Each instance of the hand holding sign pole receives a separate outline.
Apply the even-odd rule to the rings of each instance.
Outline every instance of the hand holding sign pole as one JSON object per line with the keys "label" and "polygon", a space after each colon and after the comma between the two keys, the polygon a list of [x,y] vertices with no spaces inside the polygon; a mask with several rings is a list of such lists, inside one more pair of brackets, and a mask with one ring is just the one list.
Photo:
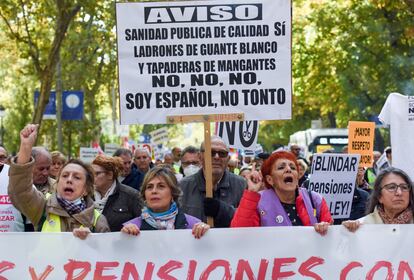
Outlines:
{"label": "hand holding sign pole", "polygon": [[[212,168],[211,145],[211,137],[210,124],[211,122],[230,121],[242,121],[244,118],[244,114],[212,114],[210,115],[195,115],[173,116],[168,116],[166,121],[170,124],[184,123],[195,122],[203,122],[204,126],[204,156],[206,172],[205,171],[206,189],[206,197],[211,198],[213,197],[213,189]],[[213,218],[209,216],[207,219],[207,223],[212,227],[214,226],[214,222]]]}

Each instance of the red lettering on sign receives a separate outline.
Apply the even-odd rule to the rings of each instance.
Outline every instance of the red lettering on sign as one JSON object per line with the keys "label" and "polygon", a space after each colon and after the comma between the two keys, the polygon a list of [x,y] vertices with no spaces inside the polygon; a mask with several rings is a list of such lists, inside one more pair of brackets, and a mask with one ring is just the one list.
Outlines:
{"label": "red lettering on sign", "polygon": [[124,266],[121,278],[121,280],[129,280],[131,275],[133,280],[138,280],[140,279],[139,274],[134,263],[126,262]]}
{"label": "red lettering on sign", "polygon": [[296,274],[292,271],[283,271],[282,273],[281,269],[282,267],[290,265],[291,263],[295,263],[297,259],[292,257],[293,258],[275,258],[272,272],[272,279],[277,279],[285,277],[290,277]]}
{"label": "red lettering on sign", "polygon": [[414,275],[412,270],[410,266],[407,262],[403,261],[401,261],[398,268],[397,276],[397,280],[402,280],[406,279],[404,275],[407,275],[409,280],[414,280]]}
{"label": "red lettering on sign", "polygon": [[392,269],[392,265],[390,262],[386,261],[378,261],[374,266],[368,273],[366,277],[366,280],[370,280],[374,279],[375,273],[380,269],[384,266],[387,270],[387,278],[386,276],[385,280],[392,280],[394,276]]}
{"label": "red lettering on sign", "polygon": [[190,260],[189,265],[189,267],[187,275],[187,280],[191,280],[194,279],[195,275],[195,273],[197,265],[197,261],[194,260]]}
{"label": "red lettering on sign", "polygon": [[97,262],[94,274],[94,280],[113,280],[117,278],[116,276],[112,275],[103,275],[103,272],[106,270],[112,270],[112,268],[117,267],[119,266],[119,262]]}
{"label": "red lettering on sign", "polygon": [[352,262],[351,262],[341,270],[340,276],[340,280],[346,280],[346,278],[349,272],[353,269],[357,267],[363,267],[363,265],[361,263],[354,261]]}
{"label": "red lettering on sign", "polygon": [[160,279],[171,280],[176,280],[178,279],[172,276],[168,274],[175,269],[183,268],[183,263],[178,261],[173,260],[169,260],[167,263],[159,268],[157,275]]}
{"label": "red lettering on sign", "polygon": [[7,195],[0,195],[0,204],[12,204],[12,203],[9,196]]}
{"label": "red lettering on sign", "polygon": [[[250,279],[256,279],[254,275],[251,267],[249,263],[249,261],[242,259],[238,261],[238,263],[236,271],[235,280]],[[261,259],[257,280],[265,280],[268,265],[269,261],[265,259]],[[246,277],[243,276],[246,274]]]}
{"label": "red lettering on sign", "polygon": [[[85,278],[87,274],[91,271],[91,264],[88,262],[83,262],[70,259],[68,263],[64,265],[64,269],[66,273],[66,280],[81,280]],[[81,270],[79,273],[74,275],[75,270]]]}
{"label": "red lettering on sign", "polygon": [[322,280],[322,278],[317,274],[311,271],[312,268],[318,265],[320,265],[324,264],[324,259],[318,257],[312,256],[306,261],[301,264],[298,271],[301,275],[309,277],[311,277],[316,280]]}
{"label": "red lettering on sign", "polygon": [[155,266],[154,263],[151,262],[147,262],[147,264],[144,276],[144,280],[151,280],[152,278],[152,276],[154,269]]}
{"label": "red lettering on sign", "polygon": [[29,267],[29,271],[32,280],[42,280],[46,279],[49,274],[54,270],[54,267],[50,265],[48,265],[45,270],[40,276],[40,277],[37,276],[35,271],[33,267]]}
{"label": "red lettering on sign", "polygon": [[[1,262],[0,263],[0,274],[3,272],[7,270],[14,269],[15,265],[16,264],[7,261],[3,261]],[[0,279],[1,280],[8,280],[7,278],[3,277],[0,275]]]}
{"label": "red lettering on sign", "polygon": [[200,277],[200,280],[208,280],[209,278],[210,273],[219,267],[223,267],[224,269],[224,276],[221,278],[219,279],[225,279],[230,280],[231,278],[230,263],[226,260],[213,260],[209,266],[204,270]]}

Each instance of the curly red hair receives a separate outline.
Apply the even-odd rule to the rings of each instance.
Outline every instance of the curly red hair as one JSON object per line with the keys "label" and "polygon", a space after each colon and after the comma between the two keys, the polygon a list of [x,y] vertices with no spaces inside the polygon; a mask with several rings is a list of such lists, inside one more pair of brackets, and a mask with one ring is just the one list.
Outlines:
{"label": "curly red hair", "polygon": [[299,170],[299,166],[297,162],[296,157],[294,154],[288,151],[279,151],[271,154],[269,158],[265,160],[261,168],[261,171],[266,188],[271,188],[272,186],[266,182],[266,175],[270,175],[274,164],[278,159],[287,159],[295,163],[297,170]]}

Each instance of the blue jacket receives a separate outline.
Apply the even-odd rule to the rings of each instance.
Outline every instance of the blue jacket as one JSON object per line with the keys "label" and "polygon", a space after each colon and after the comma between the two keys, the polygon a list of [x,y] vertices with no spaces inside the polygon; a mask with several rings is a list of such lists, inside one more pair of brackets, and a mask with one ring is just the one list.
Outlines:
{"label": "blue jacket", "polygon": [[132,165],[130,174],[126,177],[124,179],[121,183],[125,185],[129,186],[139,191],[142,184],[144,178],[144,174],[137,169],[134,165]]}

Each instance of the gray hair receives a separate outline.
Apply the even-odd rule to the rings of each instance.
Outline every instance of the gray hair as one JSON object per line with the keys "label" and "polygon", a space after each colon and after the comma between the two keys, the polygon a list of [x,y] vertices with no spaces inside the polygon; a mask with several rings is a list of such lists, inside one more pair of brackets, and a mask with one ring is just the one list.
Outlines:
{"label": "gray hair", "polygon": [[387,175],[392,174],[399,176],[409,185],[410,189],[409,208],[411,208],[412,213],[414,213],[414,202],[413,183],[408,175],[403,170],[393,167],[389,167],[381,171],[381,172],[377,177],[374,183],[374,189],[370,196],[369,201],[367,205],[366,212],[368,214],[372,213],[376,207],[380,204],[379,200],[381,196],[382,185],[381,185],[383,180]]}

